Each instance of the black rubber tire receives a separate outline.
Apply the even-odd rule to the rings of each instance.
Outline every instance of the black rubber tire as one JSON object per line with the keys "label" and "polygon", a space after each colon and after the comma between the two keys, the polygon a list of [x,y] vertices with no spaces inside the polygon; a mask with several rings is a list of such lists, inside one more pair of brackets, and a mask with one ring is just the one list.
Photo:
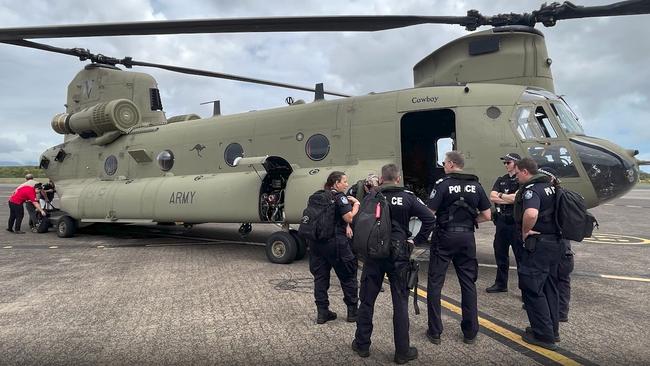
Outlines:
{"label": "black rubber tire", "polygon": [[35,226],[35,228],[37,233],[44,233],[48,232],[49,227],[51,226],[49,218],[46,216],[41,216],[40,213],[37,217],[37,222]]}
{"label": "black rubber tire", "polygon": [[77,226],[76,221],[72,217],[68,216],[62,216],[59,220],[57,226],[57,236],[61,238],[66,238],[71,237],[75,234]]}
{"label": "black rubber tire", "polygon": [[281,264],[289,264],[295,260],[297,251],[297,244],[295,239],[289,232],[279,231],[270,235],[266,244],[266,255],[270,262]]}
{"label": "black rubber tire", "polygon": [[302,260],[305,256],[307,252],[307,244],[305,240],[299,235],[298,234],[297,230],[290,229],[292,230],[289,231],[297,244],[297,248],[295,260],[298,261],[298,260]]}

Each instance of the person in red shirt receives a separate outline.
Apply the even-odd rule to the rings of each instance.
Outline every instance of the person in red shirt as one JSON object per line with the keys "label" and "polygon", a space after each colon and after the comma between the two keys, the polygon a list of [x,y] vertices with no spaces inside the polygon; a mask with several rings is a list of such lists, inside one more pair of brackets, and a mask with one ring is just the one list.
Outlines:
{"label": "person in red shirt", "polygon": [[30,201],[41,214],[45,216],[45,211],[42,209],[36,196],[34,185],[28,184],[22,184],[12,194],[9,199],[10,214],[8,222],[8,226],[6,230],[18,234],[25,234],[21,230],[21,226],[24,215],[23,203]]}

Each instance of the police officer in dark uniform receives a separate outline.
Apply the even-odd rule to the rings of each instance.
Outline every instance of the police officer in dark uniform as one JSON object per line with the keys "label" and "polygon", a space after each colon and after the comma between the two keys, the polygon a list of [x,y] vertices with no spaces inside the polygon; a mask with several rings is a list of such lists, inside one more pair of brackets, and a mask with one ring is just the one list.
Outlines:
{"label": "police officer in dark uniform", "polygon": [[511,245],[517,262],[519,261],[520,242],[517,238],[513,213],[513,207],[515,196],[519,186],[515,172],[515,162],[521,159],[520,155],[514,153],[510,153],[500,158],[508,173],[499,177],[495,182],[489,197],[491,202],[495,204],[496,210],[495,217],[492,218],[496,225],[496,229],[493,244],[494,252],[497,268],[495,283],[486,289],[487,293],[507,292],[509,265],[509,248]]}
{"label": "police officer in dark uniform", "polygon": [[462,302],[462,317],[461,326],[465,343],[474,343],[479,327],[478,321],[477,298],[475,282],[478,274],[478,266],[474,233],[477,223],[491,220],[490,203],[476,176],[462,173],[464,158],[462,154],[456,151],[449,151],[446,155],[443,165],[446,176],[439,180],[431,193],[428,207],[436,214],[438,229],[432,240],[428,273],[428,294],[427,298],[428,314],[428,326],[427,337],[433,344],[440,344],[440,336],[442,332],[441,309],[440,298],[449,262],[453,262],[461,286]]}
{"label": "police officer in dark uniform", "polygon": [[564,244],[559,235],[559,231],[555,223],[554,215],[555,199],[555,188],[546,175],[539,173],[536,162],[530,158],[524,158],[516,163],[516,172],[518,180],[523,186],[518,192],[515,201],[515,218],[521,233],[524,244],[518,269],[519,283],[530,324],[522,338],[529,343],[553,350],[557,348],[555,344],[559,339],[559,316],[558,311],[559,303],[557,285],[558,266],[561,256],[564,252]]}
{"label": "police officer in dark uniform", "polygon": [[399,168],[394,164],[389,164],[382,167],[381,185],[377,188],[387,199],[390,206],[390,216],[393,222],[391,237],[392,244],[395,249],[389,258],[380,260],[365,258],[361,277],[360,296],[360,304],[355,337],[351,347],[360,357],[368,357],[373,327],[372,321],[374,310],[374,305],[379,292],[385,275],[389,277],[393,307],[393,319],[395,350],[394,361],[400,365],[417,358],[417,348],[410,346],[409,333],[408,302],[409,290],[407,286],[410,255],[414,245],[407,241],[409,234],[408,228],[410,218],[415,216],[421,220],[422,224],[421,230],[414,239],[416,243],[424,243],[435,222],[435,218],[420,199],[410,192],[399,186],[401,179]]}
{"label": "police officer in dark uniform", "polygon": [[[561,256],[557,274],[558,282],[557,284],[559,300],[559,322],[568,322],[569,305],[570,301],[571,280],[570,275],[573,271],[574,267],[574,253],[572,250],[570,240],[563,239],[563,241],[565,248],[564,254]],[[540,167],[538,171],[550,177],[551,183],[557,187],[561,182],[558,177],[557,171],[550,167]]]}
{"label": "police officer in dark uniform", "polygon": [[349,225],[358,211],[360,203],[353,197],[346,197],[344,193],[348,188],[347,177],[343,172],[335,171],[328,176],[324,189],[331,191],[336,205],[335,212],[336,217],[335,232],[334,236],[325,242],[310,242],[310,271],[314,277],[314,295],[317,308],[317,325],[337,318],[337,314],[329,309],[328,291],[330,284],[330,272],[333,267],[340,282],[344,295],[343,299],[347,307],[347,322],[355,322],[357,317],[358,291],[357,273],[358,263],[356,258],[351,249],[350,240],[353,234]]}

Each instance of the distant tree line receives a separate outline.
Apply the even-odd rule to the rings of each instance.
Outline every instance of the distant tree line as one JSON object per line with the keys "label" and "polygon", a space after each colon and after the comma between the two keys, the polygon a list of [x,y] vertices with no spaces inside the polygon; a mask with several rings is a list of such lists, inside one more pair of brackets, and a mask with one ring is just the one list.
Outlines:
{"label": "distant tree line", "polygon": [[46,177],[45,172],[37,166],[7,166],[3,167],[0,167],[0,178],[18,178],[23,177],[27,174],[31,173],[34,177],[39,178]]}
{"label": "distant tree line", "polygon": [[642,181],[646,181],[646,182],[650,181],[650,173],[646,173],[642,171],[640,173],[640,178]]}

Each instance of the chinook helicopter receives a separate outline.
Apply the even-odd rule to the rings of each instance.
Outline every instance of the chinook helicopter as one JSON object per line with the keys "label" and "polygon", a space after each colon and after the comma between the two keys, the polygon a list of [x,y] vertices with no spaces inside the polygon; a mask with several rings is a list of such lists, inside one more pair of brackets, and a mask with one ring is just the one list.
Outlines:
{"label": "chinook helicopter", "polygon": [[[306,255],[306,244],[289,225],[299,223],[309,194],[320,187],[331,170],[345,171],[352,182],[390,162],[403,167],[403,184],[424,199],[443,173],[440,146],[448,144],[466,154],[466,172],[478,175],[484,183],[503,173],[494,158],[514,151],[533,157],[539,165],[554,167],[565,186],[582,194],[591,208],[627,193],[639,180],[639,166],[649,163],[635,158],[639,151],[625,149],[609,141],[587,136],[571,107],[556,92],[543,33],[533,27],[538,23],[552,27],[558,20],[650,13],[650,2],[638,0],[590,7],[553,3],[530,13],[484,16],[474,9],[465,16],[350,16],[187,20],[52,26],[0,29],[0,42],[74,56],[90,62],[69,83],[65,112],[54,115],[51,129],[64,136],[63,143],[45,150],[40,157],[40,166],[56,184],[61,210],[48,219],[43,217],[39,229],[46,232],[50,219],[60,237],[71,237],[80,226],[95,223],[242,223],[240,234],[250,233],[252,223],[276,223],[283,228],[268,237],[265,254],[272,263],[289,263]],[[104,56],[77,48],[61,48],[31,41],[40,38],[202,33],[338,31],[375,31],[435,23],[458,24],[473,32],[480,26],[494,27],[449,42],[413,66],[414,88],[352,97],[323,89],[322,84],[312,88],[227,74]],[[314,102],[291,101],[287,107],[221,116],[216,103],[214,116],[202,119],[194,113],[166,118],[156,81],[148,74],[122,70],[116,65],[155,67],[188,74],[216,77],[315,92]],[[325,101],[325,94],[342,97]]]}

